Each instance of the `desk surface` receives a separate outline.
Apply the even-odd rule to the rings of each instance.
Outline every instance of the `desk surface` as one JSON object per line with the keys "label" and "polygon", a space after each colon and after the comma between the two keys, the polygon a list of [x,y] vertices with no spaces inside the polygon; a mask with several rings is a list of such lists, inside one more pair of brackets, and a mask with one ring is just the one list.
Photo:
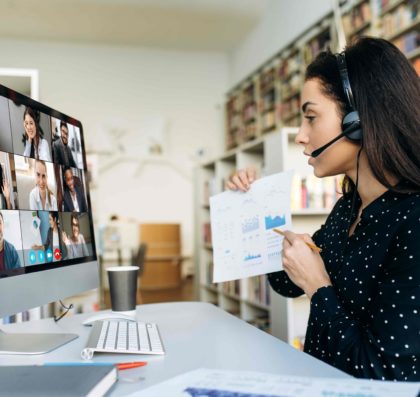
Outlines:
{"label": "desk surface", "polygon": [[[166,351],[166,355],[162,357],[125,355],[95,354],[93,362],[110,362],[148,360],[148,366],[121,372],[123,376],[140,376],[145,379],[134,383],[119,382],[110,395],[115,396],[123,396],[193,369],[203,367],[215,369],[250,370],[289,375],[348,378],[348,375],[308,355],[297,350],[285,343],[208,303],[196,302],[182,302],[141,305],[137,307],[138,321],[157,322]],[[31,356],[20,356],[0,355],[0,365],[22,365],[41,364],[45,362],[81,362],[80,353],[87,341],[90,329],[80,324],[90,314],[83,314],[64,318],[57,323],[50,319],[1,326],[5,332],[69,332],[80,334],[79,338],[45,355]]]}

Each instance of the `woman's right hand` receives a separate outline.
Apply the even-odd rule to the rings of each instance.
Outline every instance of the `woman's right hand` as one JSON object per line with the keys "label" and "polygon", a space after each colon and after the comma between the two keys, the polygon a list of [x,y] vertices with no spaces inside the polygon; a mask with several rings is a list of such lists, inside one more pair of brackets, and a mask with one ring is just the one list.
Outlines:
{"label": "woman's right hand", "polygon": [[70,244],[69,239],[65,231],[63,231],[62,234],[62,239],[65,244],[68,245]]}
{"label": "woman's right hand", "polygon": [[256,172],[255,168],[251,167],[247,167],[246,169],[239,170],[232,174],[228,181],[226,183],[226,188],[234,191],[239,190],[245,192],[249,190],[251,184],[257,179]]}

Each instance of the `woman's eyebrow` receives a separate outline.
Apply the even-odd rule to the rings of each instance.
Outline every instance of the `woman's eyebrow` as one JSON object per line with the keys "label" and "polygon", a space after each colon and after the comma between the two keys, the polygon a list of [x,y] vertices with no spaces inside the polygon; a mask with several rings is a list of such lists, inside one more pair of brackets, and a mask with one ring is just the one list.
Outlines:
{"label": "woman's eyebrow", "polygon": [[307,107],[310,105],[316,105],[316,103],[309,101],[305,102],[302,106],[302,110],[304,114],[307,110]]}

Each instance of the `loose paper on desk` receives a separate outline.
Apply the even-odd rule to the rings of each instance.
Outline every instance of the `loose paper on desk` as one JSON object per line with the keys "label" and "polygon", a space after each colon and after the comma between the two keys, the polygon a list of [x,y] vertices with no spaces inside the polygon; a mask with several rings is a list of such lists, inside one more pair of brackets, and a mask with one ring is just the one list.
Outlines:
{"label": "loose paper on desk", "polygon": [[203,369],[198,369],[186,373],[132,395],[140,397],[168,396],[175,397],[264,397],[392,397],[397,396],[416,397],[420,387],[420,383],[381,381],[362,380],[353,378],[315,378],[288,376],[249,371],[234,371]]}
{"label": "loose paper on desk", "polygon": [[259,179],[252,184],[248,192],[232,191],[227,191],[210,198],[210,209],[214,267],[213,282],[221,282],[255,276],[282,270],[281,254],[283,237],[273,231],[272,228],[291,229],[291,216],[290,203],[292,171],[288,171]]}

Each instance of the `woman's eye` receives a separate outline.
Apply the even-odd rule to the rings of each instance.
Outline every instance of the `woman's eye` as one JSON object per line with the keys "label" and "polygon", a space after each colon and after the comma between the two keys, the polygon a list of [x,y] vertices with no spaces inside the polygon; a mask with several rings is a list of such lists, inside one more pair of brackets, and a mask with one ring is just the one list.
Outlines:
{"label": "woman's eye", "polygon": [[305,117],[308,121],[310,124],[314,122],[315,118],[315,116],[305,116]]}

